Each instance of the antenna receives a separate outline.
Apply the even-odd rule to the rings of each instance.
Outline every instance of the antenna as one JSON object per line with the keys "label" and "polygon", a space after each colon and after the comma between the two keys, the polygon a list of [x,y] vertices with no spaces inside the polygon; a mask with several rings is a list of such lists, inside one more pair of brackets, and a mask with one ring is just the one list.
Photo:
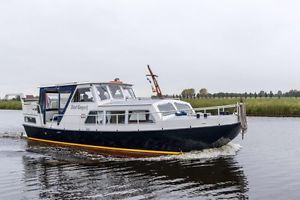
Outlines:
{"label": "antenna", "polygon": [[152,78],[155,89],[153,89],[153,92],[156,92],[157,96],[161,98],[162,97],[162,93],[158,83],[157,79],[156,79],[158,76],[154,74],[153,73],[149,65],[147,65],[148,69],[150,74],[148,74],[145,76],[150,77]]}

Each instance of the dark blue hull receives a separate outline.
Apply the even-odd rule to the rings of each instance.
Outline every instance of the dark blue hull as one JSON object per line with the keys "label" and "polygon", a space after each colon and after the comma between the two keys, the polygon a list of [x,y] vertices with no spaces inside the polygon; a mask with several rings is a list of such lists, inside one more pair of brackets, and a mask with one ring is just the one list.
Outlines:
{"label": "dark blue hull", "polygon": [[127,151],[125,150],[136,152],[155,154],[159,154],[163,152],[162,154],[186,152],[223,146],[235,138],[239,133],[241,129],[240,123],[236,123],[236,124],[208,127],[167,130],[147,131],[129,132],[121,132],[81,131],[76,131],[52,129],[41,128],[32,126],[24,125],[26,133],[29,139],[44,142],[77,146],[96,148],[100,150]]}

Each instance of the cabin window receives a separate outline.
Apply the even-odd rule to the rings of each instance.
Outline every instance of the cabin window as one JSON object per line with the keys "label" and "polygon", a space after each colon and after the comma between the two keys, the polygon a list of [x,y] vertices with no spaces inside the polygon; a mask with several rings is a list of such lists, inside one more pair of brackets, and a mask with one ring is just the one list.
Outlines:
{"label": "cabin window", "polygon": [[97,93],[101,100],[105,100],[110,99],[110,94],[109,96],[108,90],[106,85],[98,85],[100,86],[96,86],[97,90]]}
{"label": "cabin window", "polygon": [[178,111],[183,111],[189,114],[193,114],[193,112],[189,105],[187,104],[175,102],[174,104],[176,107]]}
{"label": "cabin window", "polygon": [[134,111],[129,111],[128,116],[128,123],[132,124],[133,123],[153,123],[154,121],[153,117],[149,112],[148,110],[136,110]]}
{"label": "cabin window", "polygon": [[160,112],[161,112],[163,116],[172,115],[170,114],[175,114],[176,112],[176,110],[174,106],[170,103],[164,103],[166,104],[162,104],[158,105],[158,108]]}
{"label": "cabin window", "polygon": [[78,88],[75,93],[73,100],[73,102],[93,102],[94,100],[91,89],[90,87],[86,88]]}
{"label": "cabin window", "polygon": [[106,114],[106,123],[109,124],[125,124],[125,111],[107,111]]}
{"label": "cabin window", "polygon": [[130,99],[134,99],[135,97],[135,95],[131,87],[129,86],[122,86],[123,91],[124,95],[125,98]]}
{"label": "cabin window", "polygon": [[36,123],[36,118],[32,117],[24,117],[24,121],[28,123]]}
{"label": "cabin window", "polygon": [[104,112],[102,111],[90,111],[85,121],[86,124],[103,124],[104,118]]}
{"label": "cabin window", "polygon": [[113,98],[116,99],[123,99],[124,97],[121,89],[119,85],[109,85],[109,88]]}

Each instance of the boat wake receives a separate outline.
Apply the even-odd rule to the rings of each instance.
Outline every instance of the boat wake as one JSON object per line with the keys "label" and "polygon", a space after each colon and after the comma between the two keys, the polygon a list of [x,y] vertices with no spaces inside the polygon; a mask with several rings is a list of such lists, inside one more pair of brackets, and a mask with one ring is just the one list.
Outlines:
{"label": "boat wake", "polygon": [[[64,160],[68,159],[73,160],[73,159],[78,160],[84,159],[84,162],[90,161],[91,163],[96,162],[94,163],[106,161],[109,162],[144,161],[177,161],[200,160],[208,160],[217,158],[221,157],[232,156],[236,155],[237,153],[243,146],[231,142],[219,148],[206,149],[199,151],[194,151],[186,153],[179,155],[170,155],[155,157],[145,157],[141,158],[125,157],[116,157],[111,155],[99,154],[94,153],[87,151],[70,148],[67,147],[51,146],[40,144],[36,146],[27,146],[26,150],[27,152],[38,153],[45,155],[51,156]],[[0,138],[21,139],[20,134],[16,133],[17,134],[6,134],[0,132]],[[26,148],[22,145],[22,150]],[[14,140],[15,144],[18,140]]]}
{"label": "boat wake", "polygon": [[233,156],[237,154],[237,153],[242,147],[241,145],[233,143],[229,143],[223,147],[217,148],[207,149],[199,151],[194,151],[180,155],[171,155],[165,156],[140,158],[126,157],[117,157],[110,155],[92,153],[87,151],[81,150],[76,150],[71,148],[63,147],[58,147],[40,146],[28,148],[26,150],[33,153],[37,153],[60,160],[65,162],[80,163],[95,165],[105,162],[133,162],[137,161],[146,162],[175,161],[175,162],[180,161],[193,161],[197,160],[206,162],[208,160],[215,159],[221,157]]}
{"label": "boat wake", "polygon": [[0,138],[19,138],[26,137],[26,134],[24,132],[18,131],[19,132],[15,131],[0,131]]}
{"label": "boat wake", "polygon": [[[230,143],[219,148],[215,148],[207,149],[199,151],[194,151],[182,154],[183,155],[172,155],[155,157],[141,158],[123,158],[123,160],[130,160],[134,161],[138,160],[143,161],[154,161],[175,160],[184,160],[182,161],[189,160],[203,160],[219,158],[219,157],[232,156],[236,155],[237,153],[242,147],[241,145],[230,142]],[[120,161],[122,159],[113,159],[114,161],[118,160]]]}

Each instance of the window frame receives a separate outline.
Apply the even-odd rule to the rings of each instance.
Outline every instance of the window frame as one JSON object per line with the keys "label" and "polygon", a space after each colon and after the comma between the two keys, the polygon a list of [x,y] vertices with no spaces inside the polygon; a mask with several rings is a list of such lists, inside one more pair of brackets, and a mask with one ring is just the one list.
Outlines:
{"label": "window frame", "polygon": [[[127,114],[128,116],[128,118],[127,123],[130,124],[150,124],[155,123],[155,119],[151,112],[148,110],[140,109],[136,109],[138,110],[128,110]],[[130,114],[133,114],[129,112],[137,112],[136,116],[141,115],[139,114],[145,115],[145,120],[137,120],[138,118],[137,119],[132,121],[131,123],[130,120]],[[151,120],[149,119],[152,118]],[[148,114],[148,118],[147,116]]]}
{"label": "window frame", "polygon": [[[125,110],[106,110],[105,113],[105,120],[104,120],[106,125],[120,125],[120,124],[122,125],[127,124],[127,111]],[[124,121],[121,122],[123,123],[120,123],[119,116],[124,116]],[[112,117],[116,117],[115,122],[111,123]],[[121,113],[117,113],[115,114],[111,112],[113,112],[123,112]],[[110,119],[108,119],[108,116],[110,116]]]}
{"label": "window frame", "polygon": [[[99,101],[106,101],[112,99],[112,95],[110,91],[110,89],[107,84],[95,84],[94,87],[96,95],[95,93],[95,95]],[[108,95],[108,98],[106,99],[101,99],[100,94],[100,90],[99,92],[98,87],[105,87],[107,91],[106,91]]]}
{"label": "window frame", "polygon": [[[71,102],[72,103],[77,103],[75,104],[82,103],[94,103],[96,101],[94,91],[92,86],[85,86],[81,87],[77,87],[74,92]],[[78,90],[82,89],[86,89],[89,88],[92,96],[92,101],[75,101],[74,100]],[[79,95],[79,100],[80,100],[80,96]]]}
{"label": "window frame", "polygon": [[[195,114],[194,113],[194,112],[192,108],[191,108],[189,104],[185,103],[178,102],[174,102],[174,105],[178,112],[179,110],[179,112],[182,111],[188,114],[189,115]],[[182,105],[187,107],[189,109],[183,109],[178,107],[177,105]]]}
{"label": "window frame", "polygon": [[[171,115],[175,115],[176,111],[177,113],[176,107],[170,102],[166,102],[168,103],[162,103],[157,105],[157,108],[160,114],[164,117],[171,116]],[[160,106],[167,105],[167,104],[172,106],[174,109],[175,110],[166,111],[162,111],[160,107]]]}
{"label": "window frame", "polygon": [[[105,112],[102,110],[93,110],[89,111],[89,112],[84,122],[85,125],[104,125],[105,123],[104,124],[105,120]],[[88,118],[93,118],[91,119],[95,121],[92,122],[86,122],[90,119]],[[101,115],[104,116],[102,118],[100,123],[99,121],[99,116],[102,116]],[[95,114],[91,114],[91,112],[95,112]],[[99,113],[101,113],[103,114],[99,115]]]}
{"label": "window frame", "polygon": [[[109,91],[112,99],[121,100],[119,99],[124,99],[125,98],[124,95],[123,90],[121,86],[122,85],[114,84],[108,84]],[[111,87],[119,87],[119,89],[121,93],[122,97],[118,98],[115,98],[115,96],[112,92]]]}
{"label": "window frame", "polygon": [[[123,95],[125,99],[136,99],[136,97],[134,92],[131,86],[125,85],[121,85],[120,87],[122,91]],[[131,97],[129,98],[125,97],[125,92],[123,91],[128,91]],[[124,89],[125,88],[127,89]]]}

